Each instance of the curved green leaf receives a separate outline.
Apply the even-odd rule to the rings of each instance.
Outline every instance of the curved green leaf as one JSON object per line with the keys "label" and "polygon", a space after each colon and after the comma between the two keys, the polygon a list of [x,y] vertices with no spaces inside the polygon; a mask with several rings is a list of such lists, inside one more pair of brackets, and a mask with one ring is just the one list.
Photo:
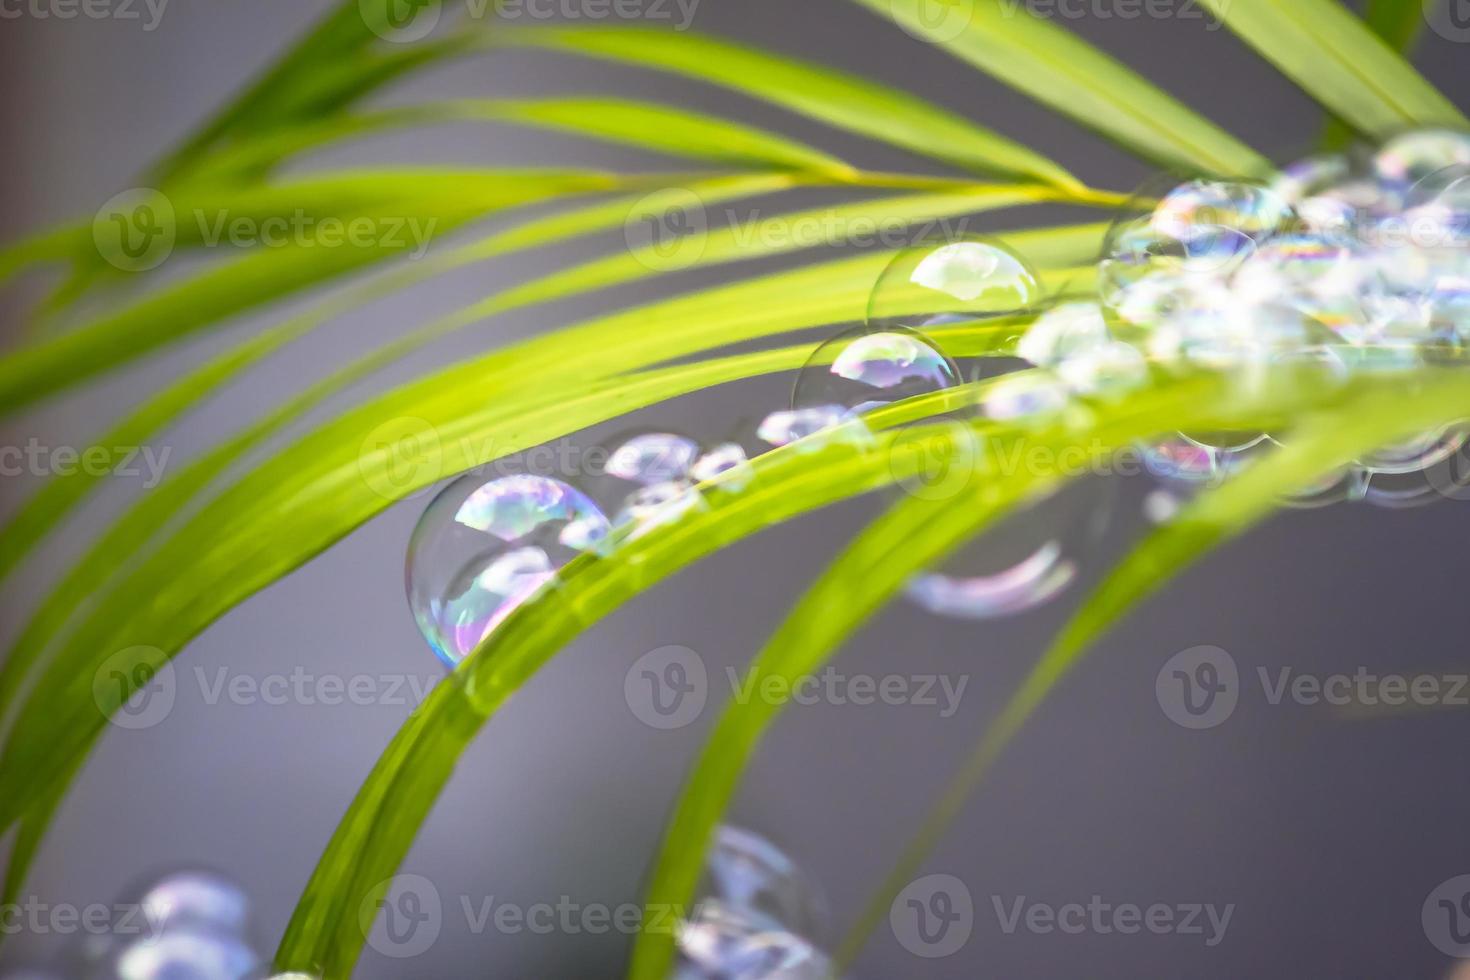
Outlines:
{"label": "curved green leaf", "polygon": [[1263,174],[1270,171],[1270,162],[1121,63],[1057,25],[1032,13],[1022,0],[856,0],[881,15],[892,18],[908,32],[942,48],[1010,86],[1149,159],[1170,166],[1225,175]]}
{"label": "curved green leaf", "polygon": [[285,158],[338,141],[391,129],[420,127],[439,123],[467,121],[512,123],[561,131],[675,156],[742,165],[831,172],[836,175],[853,175],[853,169],[838,159],[795,140],[754,127],[674,107],[609,97],[519,99],[465,99],[409,106],[340,117],[306,126],[274,131],[236,149],[215,154],[202,163],[198,172],[203,175],[264,169]]}
{"label": "curved green leaf", "polygon": [[1219,487],[1205,491],[1168,523],[1153,530],[1104,580],[1073,615],[983,737],[850,932],[839,959],[850,963],[874,927],[886,916],[890,902],[914,874],[1001,752],[1053,689],[1075,667],[1089,647],[1115,623],[1184,568],[1224,542],[1242,534],[1277,509],[1283,496],[1407,433],[1432,430],[1470,411],[1470,382],[1447,373],[1411,395],[1393,383],[1368,387],[1361,396],[1308,414],[1286,445]]}
{"label": "curved green leaf", "polygon": [[1021,176],[1076,190],[1082,185],[1057,164],[1015,142],[917,98],[850,75],[707,37],[647,28],[601,27],[504,30],[486,42],[493,46],[539,47],[675,73],[735,90],[831,125],[901,147],[921,156],[984,172]]}
{"label": "curved green leaf", "polygon": [[[1470,124],[1453,103],[1419,75],[1417,71],[1338,0],[1203,0],[1204,5],[1236,34],[1332,112],[1359,131],[1381,140],[1407,128],[1436,126],[1467,128]],[[1407,0],[1399,6],[1419,8],[1419,0]]]}

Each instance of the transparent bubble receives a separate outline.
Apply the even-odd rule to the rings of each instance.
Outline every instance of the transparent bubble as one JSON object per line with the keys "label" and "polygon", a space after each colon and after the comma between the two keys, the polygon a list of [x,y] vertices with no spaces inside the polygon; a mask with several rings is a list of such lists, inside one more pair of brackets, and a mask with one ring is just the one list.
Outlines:
{"label": "transparent bubble", "polygon": [[260,964],[259,956],[239,937],[232,934],[186,928],[173,930],[135,940],[122,947],[108,965],[107,980],[244,980],[252,975]]}
{"label": "transparent bubble", "polygon": [[679,977],[705,980],[830,980],[833,968],[830,959],[808,941],[795,934],[777,927],[745,910],[714,899],[702,902],[695,917],[680,924],[677,940],[681,961]]}
{"label": "transparent bubble", "polygon": [[909,328],[892,326],[877,330],[861,327],[840,334],[820,345],[798,376],[793,392],[792,406],[795,410],[840,406],[859,413],[882,405],[943,390],[959,383],[959,369],[934,341]]}
{"label": "transparent bubble", "polygon": [[[1039,607],[1063,592],[1077,576],[1081,561],[1091,556],[1112,511],[1114,487],[1099,472],[1111,461],[1085,455],[1064,458],[1031,441],[1029,431],[1064,424],[1078,405],[1074,391],[1057,373],[1019,358],[985,358],[978,371],[982,413],[1002,428],[978,453],[978,465],[995,472],[980,472],[980,482],[999,479],[1030,467],[1041,478],[1063,477],[1058,485],[1031,498],[936,569],[917,576],[905,588],[910,600],[931,613],[953,618],[980,620],[1017,614]],[[1094,348],[1078,347],[1071,357]],[[1050,352],[1050,346],[1036,341],[1035,346]]]}
{"label": "transparent bubble", "polygon": [[489,479],[471,472],[450,484],[432,501],[419,520],[409,544],[406,566],[406,583],[410,606],[421,632],[438,657],[452,667],[475,649],[513,610],[552,581],[557,571],[579,554],[598,548],[609,533],[609,522],[591,498],[562,481],[543,476],[515,475]]}
{"label": "transparent bubble", "polygon": [[1053,307],[1042,314],[1025,332],[1017,343],[1016,352],[1019,357],[1037,366],[1054,369],[1070,358],[1102,346],[1111,341],[1113,337],[1099,305],[1089,302],[1069,302]]}
{"label": "transparent bubble", "polygon": [[761,421],[757,429],[757,435],[760,440],[774,447],[783,447],[801,441],[806,448],[815,451],[838,443],[864,447],[872,442],[872,432],[860,418],[853,415],[849,409],[840,405],[823,405],[808,408],[774,412]]}
{"label": "transparent bubble", "polygon": [[676,522],[690,513],[708,508],[708,503],[696,487],[687,480],[672,480],[639,488],[628,496],[613,523],[621,540],[632,540],[645,534],[655,528]]}
{"label": "transparent bubble", "polygon": [[166,929],[178,926],[205,928],[244,936],[250,928],[251,908],[249,899],[241,886],[221,874],[204,870],[183,870],[164,876],[147,888],[138,903],[145,920],[156,928]]}
{"label": "transparent bubble", "polygon": [[807,935],[812,934],[817,924],[817,903],[811,884],[786,854],[764,837],[737,827],[721,826],[706,859],[705,876],[699,891],[700,897],[716,899],[731,908],[741,910],[755,918]]}
{"label": "transparent bubble", "polygon": [[690,467],[690,477],[700,483],[717,484],[722,488],[737,493],[745,489],[754,477],[754,472],[746,451],[740,443],[731,441],[719,444],[698,458]]}
{"label": "transparent bubble", "polygon": [[[1267,186],[1234,182],[1194,180],[1170,186],[1152,181],[1126,206],[1107,236],[1099,269],[1100,296],[1110,311],[1124,305],[1138,282],[1164,275],[1183,281],[1197,280],[1200,289],[1224,280],[1263,243],[1295,220],[1287,200]],[[1136,310],[1123,318],[1135,324],[1148,325]]]}
{"label": "transparent bubble", "polygon": [[1470,165],[1470,134],[1451,130],[1429,129],[1405,133],[1388,141],[1373,158],[1374,175],[1389,192],[1405,194],[1423,179],[1449,167]]}
{"label": "transparent bubble", "polygon": [[701,449],[696,441],[685,436],[666,432],[648,432],[628,438],[613,449],[607,460],[606,473],[615,478],[645,485],[661,483],[686,478]]}
{"label": "transparent bubble", "polygon": [[1024,258],[998,241],[980,237],[972,237],[949,241],[930,241],[899,251],[878,279],[868,303],[866,326],[871,333],[896,328],[922,329],[927,326],[989,318],[1032,308],[1044,298],[1039,276]]}
{"label": "transparent bubble", "polygon": [[1350,158],[1341,154],[1324,154],[1306,158],[1282,168],[1270,184],[1270,189],[1289,205],[1294,206],[1347,183],[1357,176],[1357,169]]}

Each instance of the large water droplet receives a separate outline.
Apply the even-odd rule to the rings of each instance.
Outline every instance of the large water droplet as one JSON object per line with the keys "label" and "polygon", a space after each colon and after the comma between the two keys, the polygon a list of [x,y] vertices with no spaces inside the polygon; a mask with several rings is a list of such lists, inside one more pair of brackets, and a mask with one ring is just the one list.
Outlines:
{"label": "large water droplet", "polygon": [[1039,277],[1025,259],[999,241],[976,237],[950,241],[922,243],[898,252],[877,280],[869,301],[866,325],[872,333],[900,327],[912,329],[984,319],[1030,309],[1044,297]]}

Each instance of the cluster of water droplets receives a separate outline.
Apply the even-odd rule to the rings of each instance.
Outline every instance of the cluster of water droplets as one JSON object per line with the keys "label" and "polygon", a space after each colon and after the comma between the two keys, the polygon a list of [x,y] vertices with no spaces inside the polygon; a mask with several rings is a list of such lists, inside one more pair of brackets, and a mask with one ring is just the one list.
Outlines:
{"label": "cluster of water droplets", "polygon": [[680,923],[677,935],[678,963],[674,976],[679,980],[832,980],[833,964],[814,941],[820,915],[812,886],[788,857],[767,839],[744,829],[721,826],[706,861],[704,878],[693,914]]}
{"label": "cluster of water droplets", "polygon": [[[434,651],[451,667],[479,645],[518,605],[556,583],[560,571],[579,555],[597,555],[710,504],[710,494],[741,493],[751,484],[753,457],[781,446],[805,453],[841,444],[861,452],[878,443],[877,431],[948,420],[956,426],[950,456],[900,484],[903,492],[931,495],[958,492],[968,475],[999,485],[1022,466],[1053,465],[1062,478],[907,589],[911,600],[936,614],[977,620],[1033,609],[1066,589],[1094,550],[1115,506],[1115,481],[1065,471],[1060,462],[1008,457],[1004,440],[986,442],[987,427],[1038,428],[1085,419],[1095,407],[1134,391],[1156,375],[1195,368],[1220,371],[1248,386],[1266,369],[1288,364],[1334,384],[1357,372],[1392,372],[1455,361],[1470,340],[1470,136],[1441,130],[1404,134],[1376,151],[1308,158],[1261,182],[1185,179],[1148,188],[1115,220],[1096,269],[1097,291],[1070,297],[1065,277],[1049,286],[1024,257],[998,241],[976,236],[921,242],[894,255],[874,286],[864,320],[820,345],[798,376],[790,402],[733,437],[703,441],[669,429],[624,434],[606,445],[606,464],[595,479],[466,475],[445,489],[424,513],[409,548],[408,587],[413,613]],[[1467,435],[1457,427],[1413,436],[1368,456],[1287,501],[1305,507],[1350,499],[1402,507],[1432,499],[1459,475],[1433,472],[1455,458]],[[1160,483],[1149,513],[1164,520],[1192,489],[1231,476],[1290,438],[1290,433],[1184,431],[1139,447],[1140,458]]]}
{"label": "cluster of water droplets", "polygon": [[254,925],[250,899],[238,883],[214,871],[190,869],[171,872],[125,894],[112,908],[128,911],[114,919],[108,932],[84,932],[55,968],[26,968],[0,973],[0,980],[315,980],[305,973],[274,974],[252,939]]}

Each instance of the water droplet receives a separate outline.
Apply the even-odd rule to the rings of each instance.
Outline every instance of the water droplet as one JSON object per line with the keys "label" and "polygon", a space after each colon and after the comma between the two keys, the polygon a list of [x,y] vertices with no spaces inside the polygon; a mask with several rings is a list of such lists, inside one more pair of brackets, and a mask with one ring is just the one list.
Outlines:
{"label": "water droplet", "polygon": [[475,649],[514,609],[550,583],[561,568],[579,554],[595,549],[607,536],[610,524],[595,503],[580,491],[557,479],[522,474],[491,479],[471,473],[451,483],[432,501],[419,520],[409,544],[405,575],[409,602],[417,624],[434,653],[452,667]]}

